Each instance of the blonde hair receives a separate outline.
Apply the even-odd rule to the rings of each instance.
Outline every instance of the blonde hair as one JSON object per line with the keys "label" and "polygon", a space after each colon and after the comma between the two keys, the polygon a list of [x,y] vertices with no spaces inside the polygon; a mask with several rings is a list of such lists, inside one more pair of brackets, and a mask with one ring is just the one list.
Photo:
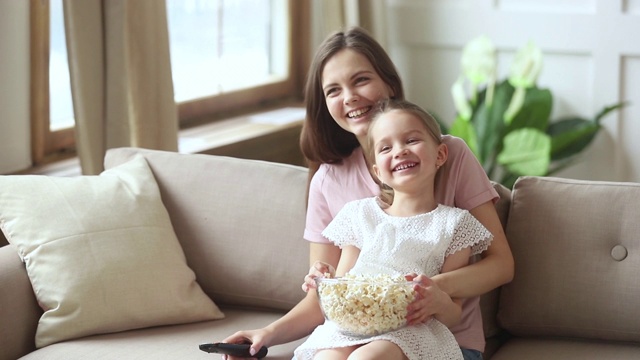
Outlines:
{"label": "blonde hair", "polygon": [[[439,125],[435,118],[428,112],[419,106],[409,101],[397,99],[386,99],[379,102],[375,113],[371,120],[367,134],[367,141],[365,151],[365,155],[371,165],[375,164],[375,157],[374,140],[372,134],[372,130],[379,119],[384,115],[397,110],[410,114],[421,120],[427,131],[432,137],[438,145],[442,143],[442,133]],[[374,178],[380,187],[380,196],[381,200],[390,205],[393,201],[393,189],[376,178]]]}

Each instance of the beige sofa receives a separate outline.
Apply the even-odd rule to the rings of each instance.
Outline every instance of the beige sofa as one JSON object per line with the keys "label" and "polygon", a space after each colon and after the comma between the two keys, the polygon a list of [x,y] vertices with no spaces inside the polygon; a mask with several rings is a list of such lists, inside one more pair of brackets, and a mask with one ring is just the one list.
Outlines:
{"label": "beige sofa", "polygon": [[[150,167],[189,267],[202,290],[225,313],[223,319],[170,324],[97,334],[61,341],[36,349],[35,339],[43,312],[39,306],[28,274],[13,244],[0,247],[0,359],[206,359],[214,356],[200,351],[197,344],[219,340],[237,330],[260,327],[278,318],[302,298],[301,281],[308,268],[308,244],[302,238],[305,216],[306,169],[287,165],[206,155],[183,155],[167,152],[122,148],[109,151],[105,160],[106,169],[114,169],[142,153]],[[640,184],[595,182],[532,177],[520,179],[512,192],[496,184],[502,198],[497,206],[516,260],[515,281],[481,298],[487,339],[486,359],[636,359],[640,358],[640,211]],[[290,359],[299,341],[269,348],[270,359]]]}

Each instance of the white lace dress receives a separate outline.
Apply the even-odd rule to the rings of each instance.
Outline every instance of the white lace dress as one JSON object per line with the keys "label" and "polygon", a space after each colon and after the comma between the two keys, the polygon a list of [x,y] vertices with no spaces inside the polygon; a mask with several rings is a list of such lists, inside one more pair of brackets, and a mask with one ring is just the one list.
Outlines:
{"label": "white lace dress", "polygon": [[[368,198],[347,203],[322,233],[337,246],[353,245],[361,249],[358,260],[350,273],[375,275],[379,274],[400,275],[415,273],[433,276],[439,273],[446,256],[468,247],[472,247],[472,255],[486,250],[492,240],[492,234],[466,210],[440,205],[431,212],[410,217],[394,217],[387,214],[382,210],[376,198]],[[365,338],[345,336],[331,323],[326,323],[316,328],[306,341],[294,351],[294,360],[304,360],[311,359],[319,349],[335,348],[367,343],[376,340],[388,340],[398,345],[410,360],[427,359],[462,359],[462,353],[453,335],[445,325],[434,319],[423,324],[408,326],[395,331]]]}

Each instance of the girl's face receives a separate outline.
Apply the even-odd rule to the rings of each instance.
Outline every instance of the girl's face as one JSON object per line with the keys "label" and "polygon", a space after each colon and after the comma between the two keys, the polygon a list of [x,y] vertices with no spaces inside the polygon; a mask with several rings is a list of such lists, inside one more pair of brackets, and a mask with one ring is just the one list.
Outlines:
{"label": "girl's face", "polygon": [[322,72],[322,87],[329,113],[340,127],[356,135],[362,144],[365,140],[372,111],[378,101],[393,96],[390,88],[381,78],[365,56],[351,49],[343,49],[332,56],[326,63]]}
{"label": "girl's face", "polygon": [[420,191],[432,185],[438,168],[446,161],[447,155],[446,145],[437,143],[422,120],[409,112],[398,110],[393,110],[387,113],[380,115],[370,133],[373,141],[373,149],[375,156],[374,172],[382,182],[399,191],[407,192]]}

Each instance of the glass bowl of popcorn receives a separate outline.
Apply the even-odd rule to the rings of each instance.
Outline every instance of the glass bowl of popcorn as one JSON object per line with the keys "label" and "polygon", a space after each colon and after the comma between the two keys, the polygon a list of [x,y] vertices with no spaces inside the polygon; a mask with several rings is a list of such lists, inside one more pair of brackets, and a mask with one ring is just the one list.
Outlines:
{"label": "glass bowl of popcorn", "polygon": [[388,275],[362,276],[348,274],[343,277],[335,278],[316,278],[317,291],[321,309],[326,320],[336,325],[343,334],[350,336],[361,337],[377,335],[398,329],[406,325],[407,306],[415,299],[414,282],[406,280],[403,276],[393,277]]}

